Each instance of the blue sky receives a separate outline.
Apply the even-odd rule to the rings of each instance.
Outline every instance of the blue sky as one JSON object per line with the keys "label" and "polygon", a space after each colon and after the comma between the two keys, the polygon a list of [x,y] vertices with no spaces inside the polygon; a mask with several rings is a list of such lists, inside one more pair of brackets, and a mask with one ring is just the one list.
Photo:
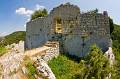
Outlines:
{"label": "blue sky", "polygon": [[98,8],[100,12],[104,11],[108,11],[109,16],[113,19],[115,23],[120,24],[120,0],[0,0],[0,36],[2,35],[6,35],[11,33],[15,31],[24,30],[25,30],[25,25],[28,20],[29,20],[30,16],[35,10],[44,8],[44,7],[49,11],[54,7],[55,7],[63,3],[70,2],[71,4],[75,4],[75,5],[79,6],[81,11],[84,12],[94,9]]}

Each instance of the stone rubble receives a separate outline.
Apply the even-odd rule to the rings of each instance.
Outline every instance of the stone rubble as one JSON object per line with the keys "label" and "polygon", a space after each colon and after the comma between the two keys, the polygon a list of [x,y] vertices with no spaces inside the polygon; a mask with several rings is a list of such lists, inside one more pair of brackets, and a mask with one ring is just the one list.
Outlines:
{"label": "stone rubble", "polygon": [[23,61],[24,53],[24,43],[25,42],[21,41],[17,44],[14,44],[16,43],[9,45],[7,45],[6,48],[9,49],[10,49],[9,52],[4,55],[0,57],[0,64],[3,66],[2,79],[19,79],[17,75],[18,74],[13,73],[15,74],[11,75],[13,72],[17,72],[20,66],[21,66],[21,62]]}
{"label": "stone rubble", "polygon": [[52,71],[45,61],[43,59],[39,59],[37,63],[35,64],[38,64],[37,70],[41,73],[46,77],[49,79],[56,79],[56,78]]}
{"label": "stone rubble", "polygon": [[[48,78],[49,79],[56,79],[56,78],[50,67],[47,65],[47,62],[53,58],[58,56],[59,54],[59,44],[54,42],[47,42],[47,44],[45,46],[51,47],[45,51],[44,50],[45,54],[41,56],[36,56],[32,55],[35,56],[31,58],[33,59],[31,60],[36,61],[36,67],[37,71],[41,73],[43,76]],[[39,50],[39,49],[38,48],[38,50]],[[39,53],[40,53],[40,52],[39,51]]]}

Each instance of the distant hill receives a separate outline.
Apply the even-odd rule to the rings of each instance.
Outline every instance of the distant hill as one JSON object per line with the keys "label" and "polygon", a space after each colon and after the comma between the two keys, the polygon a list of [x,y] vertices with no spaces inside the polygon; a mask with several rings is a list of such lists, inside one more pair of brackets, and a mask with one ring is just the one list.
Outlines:
{"label": "distant hill", "polygon": [[2,45],[6,45],[14,43],[17,43],[21,40],[23,40],[24,42],[26,33],[25,31],[17,31],[15,32],[14,32],[4,37],[2,42],[0,44]]}
{"label": "distant hill", "polygon": [[2,41],[3,37],[0,37],[0,43]]}

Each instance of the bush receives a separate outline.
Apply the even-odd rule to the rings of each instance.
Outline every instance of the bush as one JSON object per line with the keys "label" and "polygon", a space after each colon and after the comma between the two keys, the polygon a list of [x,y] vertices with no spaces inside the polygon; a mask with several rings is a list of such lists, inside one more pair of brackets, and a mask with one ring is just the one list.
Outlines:
{"label": "bush", "polygon": [[37,10],[32,14],[31,19],[32,20],[36,19],[40,17],[44,17],[48,15],[48,13],[46,9],[42,9],[44,10]]}
{"label": "bush", "polygon": [[91,48],[90,52],[89,52],[88,56],[86,56],[84,60],[80,60],[80,62],[77,62],[72,60],[64,55],[61,55],[57,57],[59,58],[55,58],[50,61],[49,60],[49,65],[51,68],[57,79],[104,79],[106,76],[107,75],[108,77],[109,73],[113,73],[113,71],[114,73],[113,68],[110,67],[110,62],[109,64],[108,58],[106,58],[101,50],[102,49],[97,48],[96,45],[93,45]]}

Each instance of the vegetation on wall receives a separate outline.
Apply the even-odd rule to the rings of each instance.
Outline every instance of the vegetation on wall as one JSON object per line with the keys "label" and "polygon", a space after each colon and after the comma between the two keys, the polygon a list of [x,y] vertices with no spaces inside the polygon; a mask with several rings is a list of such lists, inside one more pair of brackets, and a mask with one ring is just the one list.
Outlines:
{"label": "vegetation on wall", "polygon": [[31,19],[32,20],[33,20],[40,17],[44,17],[48,15],[48,11],[45,9],[41,10],[37,10],[32,14]]}

